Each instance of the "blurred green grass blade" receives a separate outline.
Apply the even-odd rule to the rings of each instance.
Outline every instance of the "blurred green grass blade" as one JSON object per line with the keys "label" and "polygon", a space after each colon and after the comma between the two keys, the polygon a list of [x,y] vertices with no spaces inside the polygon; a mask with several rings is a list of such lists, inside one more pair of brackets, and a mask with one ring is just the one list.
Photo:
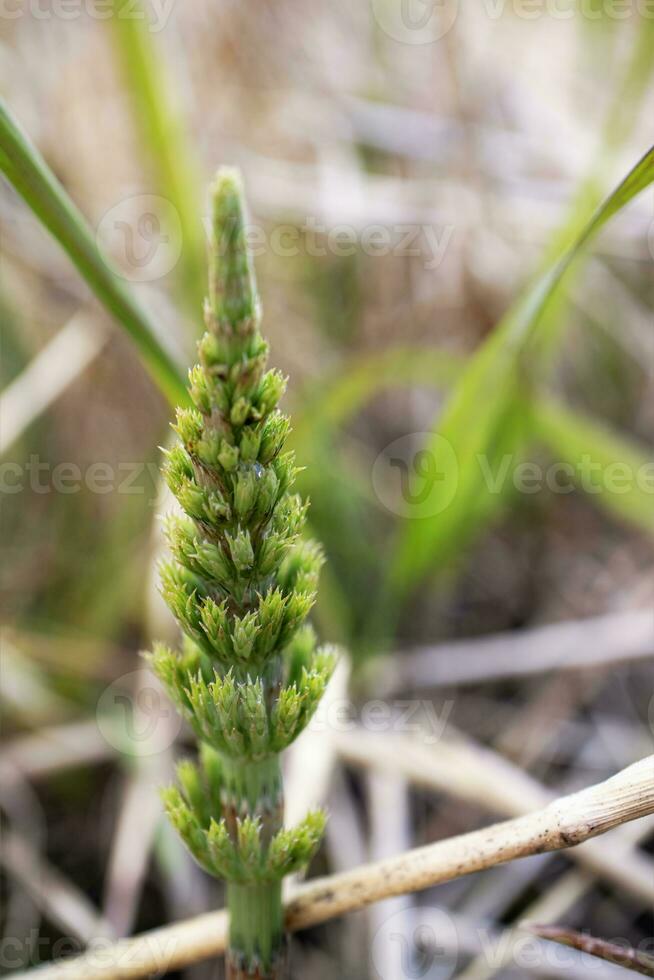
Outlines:
{"label": "blurred green grass blade", "polygon": [[381,352],[362,356],[353,364],[339,365],[330,377],[316,385],[312,383],[306,396],[301,394],[293,410],[294,423],[292,437],[294,448],[299,452],[315,438],[316,429],[322,429],[328,435],[353,417],[362,407],[379,393],[392,387],[423,384],[431,388],[439,383],[449,384],[460,374],[463,361],[459,355],[436,348],[397,346]]}
{"label": "blurred green grass blade", "polygon": [[581,489],[607,511],[641,530],[654,535],[654,458],[645,448],[594,420],[588,419],[551,400],[540,399],[532,408],[533,436],[543,441],[558,462],[565,463]]}
{"label": "blurred green grass blade", "polygon": [[4,102],[0,99],[0,170],[43,224],[66,252],[103,306],[119,321],[135,343],[146,366],[164,394],[173,405],[189,403],[184,378],[174,358],[160,338],[157,327],[101,253],[86,221],[37,150],[12,116]]}
{"label": "blurred green grass blade", "polygon": [[[346,639],[355,659],[361,651],[363,625],[369,616],[370,604],[367,586],[379,572],[379,557],[369,548],[369,536],[374,534],[379,518],[375,508],[368,506],[372,490],[367,471],[357,473],[356,458],[341,458],[335,439],[340,429],[381,392],[396,388],[423,384],[427,387],[450,386],[462,369],[462,357],[440,349],[397,346],[380,352],[369,353],[337,366],[326,379],[310,385],[296,396],[291,411],[293,426],[290,443],[305,467],[300,477],[300,489],[312,500],[311,515],[317,535],[328,551],[330,560],[321,580],[321,594],[316,613],[318,620],[328,622],[332,631],[336,622],[339,635]],[[323,603],[323,585],[327,589]]]}
{"label": "blurred green grass blade", "polygon": [[181,298],[200,328],[205,290],[205,241],[201,218],[203,202],[199,190],[205,183],[197,163],[193,158],[174,89],[170,82],[156,36],[150,31],[141,0],[133,0],[130,17],[120,16],[124,0],[111,0],[114,15],[107,20],[125,81],[125,90],[131,104],[136,128],[156,181],[158,193],[167,198],[177,211],[182,231],[182,250],[179,265],[179,282]]}
{"label": "blurred green grass blade", "polygon": [[480,460],[492,458],[518,402],[530,400],[527,354],[552,303],[556,301],[567,274],[582,250],[606,222],[654,180],[654,146],[636,165],[596,212],[573,244],[554,265],[530,287],[468,363],[445,408],[437,431],[426,449],[438,468],[443,459],[443,445],[454,451],[458,465],[457,472],[450,466],[439,481],[434,481],[420,513],[433,515],[407,520],[400,533],[389,577],[391,591],[401,594],[417,583],[430,565],[455,552],[466,531],[467,514],[478,507],[479,496],[485,493]]}
{"label": "blurred green grass blade", "polygon": [[654,21],[651,16],[642,18],[635,33],[634,46],[621,82],[614,91],[610,108],[605,120],[601,137],[601,143],[607,150],[606,157],[609,165],[633,130],[641,110],[644,98],[648,93],[654,68]]}
{"label": "blurred green grass blade", "polygon": [[602,125],[591,171],[582,181],[575,194],[563,223],[550,240],[543,257],[543,270],[552,265],[563,251],[572,246],[580,232],[592,217],[612,179],[612,174],[620,151],[636,125],[654,70],[654,21],[646,19],[636,33],[635,40],[623,73],[614,88],[610,104]]}
{"label": "blurred green grass blade", "polygon": [[654,145],[645,154],[604,202],[589,223],[568,255],[563,257],[561,264],[565,266],[570,264],[580,250],[600,229],[608,220],[622,209],[654,181]]}
{"label": "blurred green grass blade", "polygon": [[[574,196],[565,219],[550,241],[542,259],[541,271],[546,272],[566,250],[572,247],[596,212],[621,148],[636,124],[654,69],[654,21],[647,21],[637,33],[622,76],[615,86],[610,105],[601,130],[592,170],[582,182]],[[506,494],[475,494],[468,504],[468,518],[463,512],[461,521],[451,521],[459,530],[459,534],[443,538],[434,557],[442,564],[452,560],[459,549],[473,540],[497,515],[506,502]],[[555,357],[565,320],[563,313],[567,299],[567,288],[558,288],[551,294],[539,320],[537,335],[529,340],[529,363],[538,364],[539,379],[548,371]],[[527,455],[531,433],[525,414],[529,404],[516,401],[512,411],[508,411],[495,445],[487,446],[488,466],[499,467],[504,456],[512,456],[516,465]]]}
{"label": "blurred green grass blade", "polygon": [[[592,168],[580,184],[569,206],[565,220],[551,238],[543,256],[540,272],[547,270],[575,241],[593,215],[612,181],[612,175],[618,162],[620,151],[635,128],[654,72],[654,21],[646,20],[641,24],[627,58],[625,67],[613,88],[610,104],[602,125]],[[567,299],[567,289],[558,289],[542,318],[532,356],[538,359],[541,374],[553,364],[565,324],[563,312]]]}
{"label": "blurred green grass blade", "polygon": [[[325,437],[330,438],[373,398],[390,389],[423,383],[431,387],[450,387],[463,372],[466,363],[455,354],[434,348],[411,348],[397,347],[367,356],[348,370],[340,369],[309,399],[295,408],[299,422],[294,431],[295,444],[301,454],[308,453],[319,428]],[[487,473],[501,473],[502,460],[510,456],[514,468],[526,457],[530,444],[541,437],[560,459],[573,465],[587,451],[599,465],[608,466],[615,461],[629,465],[632,471],[642,473],[648,462],[645,452],[626,437],[617,434],[561,405],[550,396],[531,395],[530,403],[516,401],[504,417],[500,435],[488,456]],[[590,500],[646,530],[654,532],[654,494],[638,489],[621,501],[607,501],[602,494],[590,494]],[[454,543],[458,547],[464,542],[473,540],[478,530],[491,520],[506,501],[506,493],[478,495],[470,508],[457,519],[463,526]],[[441,561],[453,558],[455,554],[446,552],[444,539],[438,552]],[[566,428],[570,435],[569,452],[565,451]],[[504,479],[503,487],[511,486],[511,479]],[[312,487],[311,496],[318,494],[318,487]],[[320,479],[327,479],[329,474],[321,474]]]}

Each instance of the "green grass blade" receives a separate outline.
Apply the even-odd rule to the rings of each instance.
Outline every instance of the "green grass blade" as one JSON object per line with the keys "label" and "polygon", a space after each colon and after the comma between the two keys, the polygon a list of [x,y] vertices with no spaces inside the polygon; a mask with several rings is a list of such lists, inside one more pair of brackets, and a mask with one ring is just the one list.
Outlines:
{"label": "green grass blade", "polygon": [[66,252],[103,306],[118,320],[133,340],[153,378],[172,404],[186,404],[188,400],[183,375],[172,354],[167,348],[154,322],[133,296],[122,279],[112,269],[107,258],[101,254],[93,234],[81,213],[69,197],[36,148],[21,129],[4,102],[0,99],[0,170],[43,224]]}
{"label": "green grass blade", "polygon": [[[588,456],[604,492],[589,491],[589,500],[643,530],[654,534],[654,462],[638,444],[593,420],[585,418],[546,394],[533,395],[530,404],[516,403],[503,422],[502,437],[494,447],[493,458],[498,460],[507,455],[512,455],[512,466],[518,465],[532,442],[541,439],[561,461],[573,466],[580,477],[579,486],[584,491],[583,458]],[[465,369],[464,361],[452,353],[432,348],[414,348],[396,347],[365,357],[345,371],[341,369],[296,410],[303,412],[292,436],[300,454],[308,452],[318,430],[330,439],[339,427],[347,424],[364,405],[383,391],[398,387],[424,384],[435,388],[452,386]],[[488,495],[479,498],[466,520],[466,539],[470,540],[505,501],[505,495]],[[614,463],[624,467],[635,476],[631,487],[611,497],[608,488]],[[601,483],[604,470],[609,470],[609,476]]]}
{"label": "green grass blade", "polygon": [[425,573],[429,565],[449,556],[458,547],[468,523],[468,515],[476,510],[484,489],[480,457],[491,463],[501,441],[503,427],[515,416],[515,406],[530,398],[527,367],[530,345],[537,339],[540,325],[558,294],[576,258],[609,219],[654,181],[654,146],[638,163],[595,213],[575,242],[552,268],[537,280],[468,363],[444,410],[438,430],[427,449],[437,469],[443,456],[443,445],[448,443],[456,455],[458,471],[446,473],[434,483],[420,513],[434,515],[408,520],[400,535],[390,574],[391,591],[401,594],[413,586]]}
{"label": "green grass blade", "polygon": [[359,357],[355,362],[339,366],[323,381],[317,384],[313,382],[308,386],[306,396],[301,395],[294,410],[295,422],[292,437],[293,445],[300,455],[315,437],[316,430],[321,429],[327,435],[352,418],[363,406],[380,392],[393,387],[422,384],[429,387],[451,384],[460,373],[463,362],[458,355],[437,348],[396,346],[380,352]]}
{"label": "green grass blade", "polygon": [[551,400],[540,399],[532,408],[533,436],[543,441],[558,462],[564,462],[578,486],[609,513],[622,519],[638,529],[654,535],[654,458],[643,447],[594,420],[588,419]]}
{"label": "green grass blade", "polygon": [[543,257],[543,270],[550,267],[563,252],[574,243],[579,233],[591,218],[610,184],[619,153],[635,126],[654,71],[654,21],[649,20],[644,22],[637,34],[623,74],[613,93],[610,105],[602,126],[591,172],[581,183],[574,196],[566,218],[549,243]]}
{"label": "green grass blade", "polygon": [[108,22],[122,71],[137,130],[152,169],[159,193],[168,198],[178,213],[182,234],[182,250],[178,267],[178,276],[181,298],[200,330],[205,287],[206,250],[201,218],[203,202],[197,190],[206,184],[192,155],[174,89],[170,83],[165,65],[139,1],[133,0],[130,17],[120,16],[123,0],[112,0],[114,13]]}

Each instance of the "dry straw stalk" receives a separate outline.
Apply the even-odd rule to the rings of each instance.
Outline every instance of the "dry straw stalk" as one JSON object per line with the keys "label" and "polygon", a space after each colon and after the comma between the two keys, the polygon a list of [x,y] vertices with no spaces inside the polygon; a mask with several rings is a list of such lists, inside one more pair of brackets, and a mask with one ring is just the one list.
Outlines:
{"label": "dry straw stalk", "polygon": [[[287,929],[293,931],[315,925],[389,897],[409,893],[522,857],[572,847],[622,824],[654,813],[654,756],[649,756],[601,783],[555,801],[539,811],[409,851],[394,858],[362,866],[351,871],[313,881],[299,887],[285,908]],[[228,920],[224,912],[211,913],[112,944],[106,942],[69,962],[45,966],[29,974],[16,975],[16,980],[30,976],[39,980],[126,980],[178,968],[225,952]]]}

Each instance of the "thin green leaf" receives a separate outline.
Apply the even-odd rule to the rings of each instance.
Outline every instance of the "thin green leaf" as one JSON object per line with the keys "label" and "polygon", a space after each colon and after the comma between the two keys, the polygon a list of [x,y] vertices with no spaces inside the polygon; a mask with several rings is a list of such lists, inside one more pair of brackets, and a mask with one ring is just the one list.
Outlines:
{"label": "thin green leaf", "polygon": [[449,384],[460,374],[462,361],[456,354],[436,348],[418,347],[393,347],[381,352],[362,356],[355,364],[339,365],[334,374],[317,386],[311,385],[307,396],[301,397],[294,411],[295,422],[292,437],[292,444],[301,454],[315,437],[317,428],[323,430],[326,435],[348,421],[365,404],[382,391],[393,387],[422,384],[431,387],[440,382]]}
{"label": "thin green leaf", "polygon": [[205,289],[205,245],[201,219],[202,202],[197,190],[204,184],[197,161],[193,158],[174,89],[169,80],[165,65],[139,1],[133,0],[130,17],[120,16],[121,0],[112,0],[114,16],[108,19],[133,111],[137,130],[152,167],[159,193],[165,195],[176,210],[180,220],[183,246],[178,267],[181,296],[193,319],[200,322]]}
{"label": "thin green leaf", "polygon": [[[589,457],[588,466],[596,473],[599,484],[607,489],[614,478],[619,485],[620,478],[614,464],[618,464],[634,475],[634,484],[629,491],[618,491],[618,495],[589,489],[590,500],[642,530],[654,533],[654,485],[654,462],[638,444],[593,420],[587,419],[546,395],[538,394],[531,397],[531,404],[516,404],[506,418],[502,435],[495,448],[494,458],[500,460],[507,454],[513,453],[512,465],[518,465],[526,454],[528,443],[540,438],[550,447],[558,459],[575,468],[581,490],[590,485],[583,479],[584,458]],[[348,370],[340,370],[303,404],[299,424],[294,429],[295,445],[305,454],[321,429],[330,438],[339,426],[346,425],[365,404],[382,392],[392,388],[423,383],[431,387],[450,387],[464,371],[464,361],[452,353],[432,348],[410,348],[398,347],[365,357]],[[481,496],[466,519],[467,541],[495,514],[506,498],[503,494]],[[609,475],[602,484],[606,469]]]}
{"label": "thin green leaf", "polygon": [[[635,123],[654,68],[652,49],[654,25],[648,24],[639,32],[620,83],[616,88],[603,128],[592,171],[578,189],[563,225],[553,237],[545,252],[542,268],[547,285],[547,270],[560,271],[557,260],[575,246],[586,225],[594,218],[608,174],[615,164],[617,153]],[[439,527],[439,537],[432,554],[432,561],[439,566],[447,565],[492,521],[503,501],[503,495],[486,493],[473,483],[466,495],[466,479],[471,474],[464,468],[460,490]],[[489,440],[482,455],[487,468],[497,465],[507,453],[519,461],[525,454],[529,430],[523,409],[528,405],[518,397],[527,393],[529,379],[526,372],[517,394],[508,387],[506,404],[502,407],[502,389],[499,390],[500,408],[494,421],[491,417],[487,433]],[[564,269],[542,308],[538,309],[538,329],[532,330],[528,342],[530,363],[538,363],[540,376],[547,370],[556,351],[563,321],[562,312],[566,299],[567,269]],[[513,315],[511,309],[498,329],[508,325]],[[521,366],[526,367],[526,357],[521,357]]]}
{"label": "thin green leaf", "polygon": [[5,103],[0,99],[0,170],[68,255],[104,307],[117,319],[132,338],[153,378],[172,404],[188,404],[188,398],[181,370],[160,336],[160,331],[100,251],[94,237],[83,216],[69,197],[40,154],[10,113]]}
{"label": "thin green leaf", "polygon": [[508,421],[515,418],[516,406],[529,400],[528,355],[530,346],[538,337],[539,327],[581,251],[611,217],[654,181],[654,151],[652,147],[600,207],[574,243],[554,266],[536,281],[469,362],[443,413],[438,431],[426,449],[437,467],[449,445],[457,460],[456,473],[450,467],[444,478],[433,482],[428,500],[421,505],[421,513],[433,515],[407,521],[398,541],[395,560],[391,562],[390,585],[399,593],[407,590],[424,575],[429,565],[452,555],[465,537],[469,514],[474,511],[484,490],[481,462],[493,463]]}
{"label": "thin green leaf", "polygon": [[619,153],[635,126],[654,71],[654,21],[645,20],[637,33],[622,76],[615,88],[601,129],[592,169],[582,181],[575,194],[567,215],[561,227],[555,232],[543,256],[543,270],[549,268],[562,253],[574,243],[580,232],[594,214],[612,180],[612,174],[619,159]]}
{"label": "thin green leaf", "polygon": [[581,489],[605,509],[639,529],[654,535],[654,457],[636,443],[593,420],[587,419],[551,400],[540,399],[532,408],[533,435],[543,440],[558,462],[563,462]]}

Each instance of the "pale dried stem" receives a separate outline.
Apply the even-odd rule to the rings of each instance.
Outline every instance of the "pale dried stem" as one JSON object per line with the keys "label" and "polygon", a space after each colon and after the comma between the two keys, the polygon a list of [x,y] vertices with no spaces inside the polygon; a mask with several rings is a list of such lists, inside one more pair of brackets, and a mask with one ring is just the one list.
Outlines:
{"label": "pale dried stem", "polygon": [[109,334],[98,327],[88,314],[81,312],[76,314],[34,358],[25,369],[0,395],[0,416],[2,420],[2,431],[0,435],[0,455],[4,455],[34,421],[78,378],[106,344]]}
{"label": "pale dried stem", "polygon": [[[606,781],[569,796],[559,798],[540,811],[404,853],[396,857],[302,885],[286,907],[287,929],[294,931],[321,923],[388,897],[410,893],[518,858],[571,847],[624,823],[654,813],[654,755],[632,765]],[[64,964],[43,967],[38,973],[39,980],[125,980],[174,969],[224,952],[228,917],[222,912],[208,914],[89,952]]]}
{"label": "pale dried stem", "polygon": [[[496,813],[509,816],[516,816],[538,810],[552,801],[553,794],[532,777],[496,752],[468,740],[459,742],[440,740],[436,745],[427,745],[417,739],[393,734],[373,734],[357,729],[356,733],[334,734],[332,738],[341,757],[348,763],[392,772],[408,779],[414,784],[459,798]],[[611,851],[596,842],[588,842],[571,855],[579,864],[623,891],[646,903],[651,901],[654,876],[654,862],[643,853],[635,852],[629,835],[617,832]]]}
{"label": "pale dried stem", "polygon": [[67,724],[42,727],[30,734],[16,736],[6,742],[0,767],[0,784],[10,778],[13,770],[17,770],[24,776],[34,780],[72,768],[103,762],[116,755],[116,749],[107,742],[100,731],[96,720],[84,720]]}
{"label": "pale dried stem", "polygon": [[529,630],[502,632],[474,639],[456,640],[434,646],[418,647],[374,663],[374,686],[378,696],[415,688],[431,688],[492,682],[502,678],[530,676],[557,670],[593,669],[604,665],[647,658],[654,653],[654,614],[648,609],[616,613],[574,621],[544,625]]}
{"label": "pale dried stem", "polygon": [[522,926],[538,937],[565,945],[607,962],[622,966],[632,971],[648,977],[654,977],[654,958],[636,949],[599,938],[560,926],[547,925],[524,922]]}
{"label": "pale dried stem", "polygon": [[3,834],[2,864],[6,871],[22,885],[45,916],[66,932],[86,943],[97,937],[108,937],[114,935],[110,924],[75,884],[47,861],[22,834],[12,831]]}

